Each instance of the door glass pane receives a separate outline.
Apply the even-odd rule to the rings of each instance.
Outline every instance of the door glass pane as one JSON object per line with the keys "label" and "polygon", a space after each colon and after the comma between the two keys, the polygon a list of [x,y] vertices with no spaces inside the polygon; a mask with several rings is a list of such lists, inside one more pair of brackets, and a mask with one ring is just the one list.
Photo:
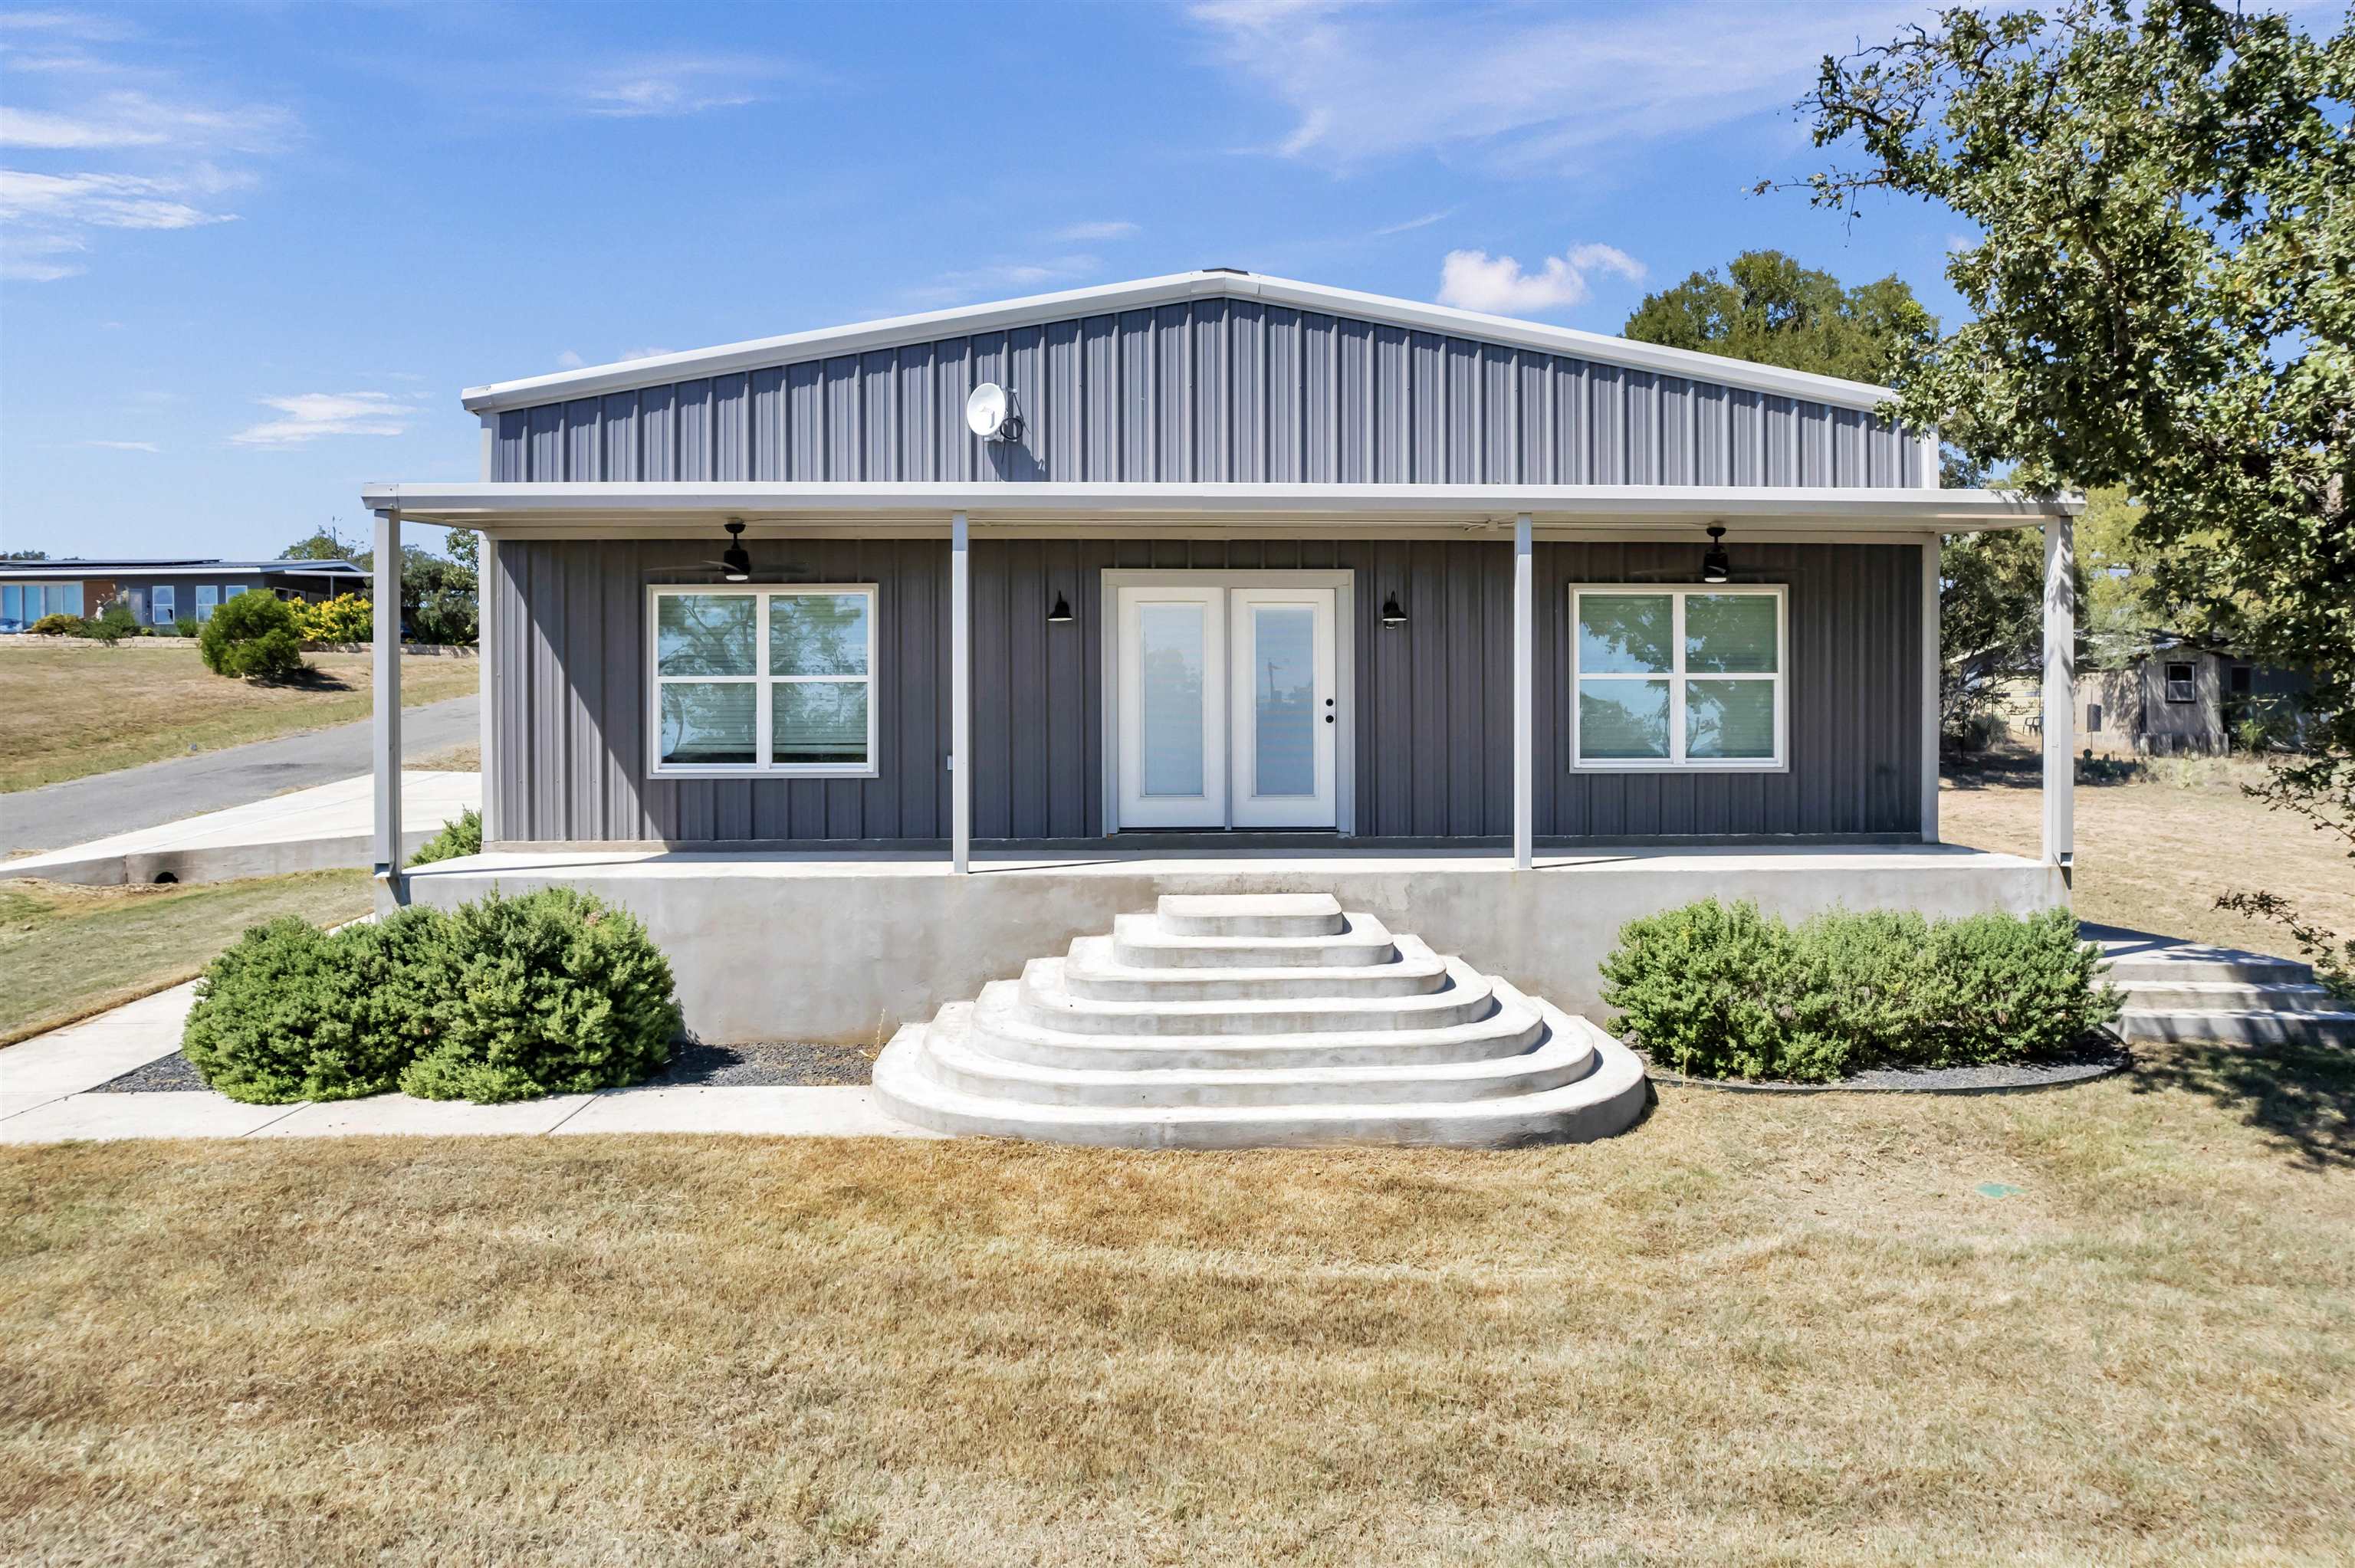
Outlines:
{"label": "door glass pane", "polygon": [[786,683],[773,687],[773,760],[777,763],[862,763],[868,760],[868,684],[864,682]]}
{"label": "door glass pane", "polygon": [[1582,673],[1666,673],[1671,670],[1672,637],[1672,597],[1665,594],[1580,594],[1578,667]]}
{"label": "door glass pane", "polygon": [[1772,673],[1776,669],[1776,599],[1767,594],[1690,595],[1686,598],[1686,667],[1689,672]]}
{"label": "door glass pane", "polygon": [[1774,681],[1693,680],[1687,686],[1687,756],[1697,758],[1771,758],[1774,754]]}
{"label": "door glass pane", "polygon": [[1586,759],[1664,758],[1668,755],[1668,681],[1582,680],[1579,684],[1580,755]]}
{"label": "door glass pane", "polygon": [[751,595],[667,594],[657,597],[658,670],[664,675],[690,674],[753,675],[756,672],[754,646],[758,601]]}
{"label": "door glass pane", "polygon": [[773,595],[770,601],[770,673],[779,675],[868,674],[868,635],[866,595]]}
{"label": "door glass pane", "polygon": [[1205,792],[1203,744],[1205,624],[1204,607],[1199,604],[1160,603],[1140,606],[1138,615],[1141,668],[1142,788],[1144,795],[1199,796]]}
{"label": "door glass pane", "polygon": [[14,623],[23,620],[24,590],[21,585],[11,585],[0,588],[0,621]]}
{"label": "door glass pane", "polygon": [[1316,688],[1316,610],[1309,606],[1253,607],[1252,622],[1255,769],[1254,792],[1259,796],[1312,797],[1316,788],[1316,730],[1320,722]]}
{"label": "door glass pane", "polygon": [[727,683],[666,683],[661,685],[661,759],[666,763],[692,765],[750,764],[757,760],[757,684],[749,682]]}

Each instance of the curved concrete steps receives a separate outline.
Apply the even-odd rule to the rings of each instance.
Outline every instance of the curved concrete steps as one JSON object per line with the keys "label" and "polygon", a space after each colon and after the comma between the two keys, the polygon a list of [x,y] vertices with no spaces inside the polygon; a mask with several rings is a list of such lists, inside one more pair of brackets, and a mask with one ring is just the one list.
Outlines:
{"label": "curved concrete steps", "polygon": [[1018,981],[993,981],[975,1001],[950,1004],[929,1023],[903,1027],[879,1058],[873,1079],[878,1100],[895,1116],[937,1130],[1103,1145],[1212,1148],[1363,1142],[1493,1145],[1609,1137],[1637,1118],[1646,1099],[1641,1062],[1605,1032],[1339,906],[1327,895],[1165,897],[1152,915],[1120,916],[1111,936],[1080,938],[1066,958],[1031,960]]}

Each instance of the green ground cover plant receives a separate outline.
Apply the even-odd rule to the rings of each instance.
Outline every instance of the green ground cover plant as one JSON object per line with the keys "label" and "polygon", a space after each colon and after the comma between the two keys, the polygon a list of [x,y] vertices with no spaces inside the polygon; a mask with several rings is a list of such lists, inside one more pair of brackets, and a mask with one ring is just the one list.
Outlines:
{"label": "green ground cover plant", "polygon": [[400,1089],[421,1097],[498,1102],[641,1082],[665,1065],[682,1022],[669,964],[634,916],[572,890],[557,888],[506,898],[496,893],[448,911],[416,906],[386,919],[328,932],[294,917],[256,926],[206,969],[183,1038],[183,1051],[212,1088],[250,1104],[344,1098]]}
{"label": "green ground cover plant", "polygon": [[1998,913],[1935,922],[1911,912],[1832,910],[1793,925],[1745,901],[1727,905],[1710,898],[1627,923],[1603,968],[1604,1001],[1619,1012],[1618,1026],[1662,1064],[1688,1075],[1822,1082],[1876,1066],[1955,1066],[2033,1060],[2065,1049],[2119,1014],[2118,994],[2101,981],[2099,955],[2081,941],[2070,911],[2056,908],[2023,917]]}
{"label": "green ground cover plant", "polygon": [[445,822],[442,830],[420,848],[410,863],[413,866],[481,853],[483,842],[482,821],[478,810],[467,809],[457,818]]}

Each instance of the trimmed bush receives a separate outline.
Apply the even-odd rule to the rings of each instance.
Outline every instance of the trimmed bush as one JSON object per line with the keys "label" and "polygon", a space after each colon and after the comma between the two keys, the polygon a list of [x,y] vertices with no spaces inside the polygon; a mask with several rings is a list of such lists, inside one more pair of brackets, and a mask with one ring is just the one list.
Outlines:
{"label": "trimmed bush", "polygon": [[635,917],[576,891],[559,886],[510,898],[495,893],[451,911],[419,950],[416,982],[433,998],[434,1043],[400,1074],[402,1091],[421,1097],[498,1102],[559,1092],[581,1092],[638,1082],[666,1064],[681,1019],[668,962]]}
{"label": "trimmed bush", "polygon": [[86,622],[80,635],[112,648],[123,638],[137,636],[139,630],[135,616],[127,603],[117,598],[109,601],[101,608],[100,614]]}
{"label": "trimmed bush", "polygon": [[267,593],[250,592],[231,598],[218,607],[203,625],[200,639],[200,654],[208,668],[222,675],[247,679],[282,680],[304,669],[300,637],[289,607]]}
{"label": "trimmed bush", "polygon": [[409,863],[413,866],[475,854],[481,853],[483,838],[481,818],[478,810],[467,808],[458,819],[448,821],[440,831],[421,848]]}
{"label": "trimmed bush", "polygon": [[343,1099],[388,1091],[430,1035],[429,1001],[410,982],[412,950],[439,913],[416,910],[330,933],[290,916],[254,927],[207,968],[184,1031],[182,1050],[210,1087],[250,1104]]}
{"label": "trimmed bush", "polygon": [[1604,965],[1603,1000],[1621,1014],[1617,1024],[1663,1065],[1687,1075],[1824,1081],[1878,1065],[1945,1066],[2028,1060],[2062,1050],[2119,1013],[2118,994],[2099,981],[2099,955],[2079,940],[2072,914],[2057,908],[2025,917],[1995,914],[1933,922],[1913,913],[1832,911],[1793,927],[1746,901],[1732,905],[1706,900],[1627,923]]}
{"label": "trimmed bush", "polygon": [[305,602],[290,604],[300,636],[305,641],[351,643],[369,641],[373,635],[372,602],[359,595],[346,593],[316,603]]}
{"label": "trimmed bush", "polygon": [[46,636],[80,636],[84,634],[86,624],[82,617],[62,612],[42,616],[25,630],[28,634]]}

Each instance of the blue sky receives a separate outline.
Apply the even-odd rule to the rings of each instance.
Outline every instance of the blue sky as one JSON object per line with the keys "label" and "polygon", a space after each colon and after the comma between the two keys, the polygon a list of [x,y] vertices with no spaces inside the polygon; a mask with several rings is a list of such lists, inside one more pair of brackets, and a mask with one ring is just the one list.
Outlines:
{"label": "blue sky", "polygon": [[1217,264],[1614,332],[1643,293],[1754,245],[1775,245],[1852,281],[1896,270],[1943,313],[1955,306],[1939,273],[1953,222],[1917,205],[1882,207],[1851,226],[1791,195],[1749,196],[1755,180],[1806,173],[1820,161],[1791,111],[1824,51],[1885,37],[1921,7],[1867,0],[1782,5],[1361,5],[1300,0],[1030,6],[985,5],[263,5],[22,10],[0,25],[0,545],[64,553],[268,555],[332,518],[356,535],[363,482],[473,478],[479,447],[460,387],[623,356]]}

